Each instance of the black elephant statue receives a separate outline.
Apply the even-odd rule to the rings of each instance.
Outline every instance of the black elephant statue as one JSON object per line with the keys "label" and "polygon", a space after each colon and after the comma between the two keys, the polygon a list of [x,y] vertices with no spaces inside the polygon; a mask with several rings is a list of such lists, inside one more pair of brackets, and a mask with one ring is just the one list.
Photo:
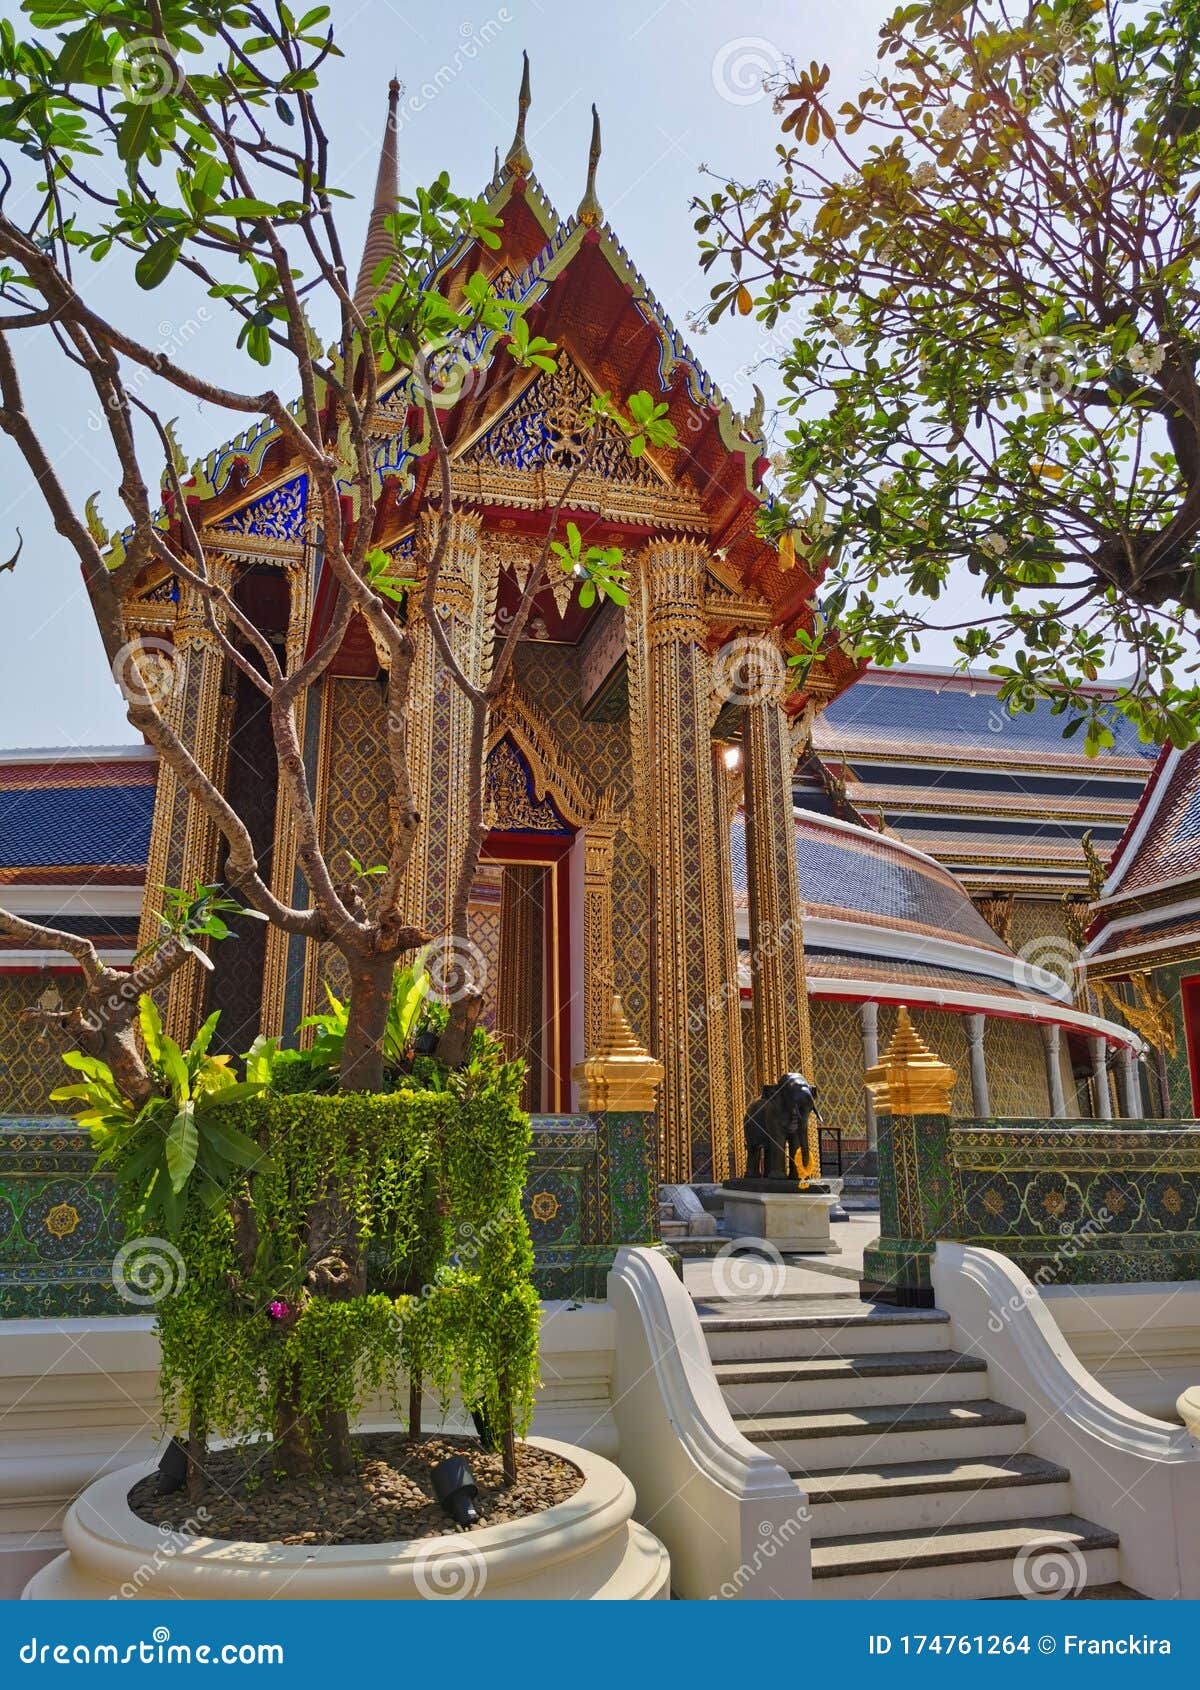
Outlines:
{"label": "black elephant statue", "polygon": [[744,1121],[744,1131],[747,1162],[746,1177],[760,1179],[790,1179],[796,1177],[795,1160],[797,1150],[805,1154],[809,1118],[817,1109],[814,1088],[801,1073],[788,1073],[775,1083],[764,1088],[759,1098],[752,1103]]}

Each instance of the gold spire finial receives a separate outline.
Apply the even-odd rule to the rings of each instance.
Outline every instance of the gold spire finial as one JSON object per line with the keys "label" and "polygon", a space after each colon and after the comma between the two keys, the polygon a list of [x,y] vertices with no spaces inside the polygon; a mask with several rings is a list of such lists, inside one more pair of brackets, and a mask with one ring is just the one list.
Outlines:
{"label": "gold spire finial", "polygon": [[378,290],[373,278],[380,265],[394,254],[394,240],[386,225],[395,212],[398,197],[397,146],[397,107],[403,85],[393,76],[388,87],[388,113],[380,156],[374,196],[360,268],[354,291],[354,303],[363,315],[372,308]]}
{"label": "gold spire finial", "polygon": [[901,1005],[892,1039],[883,1058],[866,1072],[865,1080],[877,1113],[891,1115],[950,1115],[950,1095],[958,1074],[930,1051],[913,1026],[908,1009]]}
{"label": "gold spire finial", "polygon": [[532,172],[532,161],[527,147],[525,135],[526,115],[531,103],[529,59],[527,52],[523,52],[523,72],[518,101],[518,115],[516,129],[505,162],[505,168],[511,176],[527,177]]}
{"label": "gold spire finial", "polygon": [[604,1111],[640,1113],[654,1110],[657,1091],[666,1070],[638,1042],[626,1018],[620,996],[613,996],[608,1027],[597,1051],[573,1069],[572,1076],[579,1086],[581,1107],[589,1113]]}
{"label": "gold spire finial", "polygon": [[587,180],[585,192],[577,211],[578,221],[588,227],[596,227],[602,220],[602,211],[595,192],[596,172],[602,149],[600,123],[597,108],[593,102],[592,109],[592,133],[589,154]]}

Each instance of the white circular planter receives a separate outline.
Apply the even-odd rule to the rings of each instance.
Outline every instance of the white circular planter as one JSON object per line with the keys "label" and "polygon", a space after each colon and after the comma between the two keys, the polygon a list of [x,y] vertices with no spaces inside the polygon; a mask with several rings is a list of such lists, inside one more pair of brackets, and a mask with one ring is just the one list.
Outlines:
{"label": "white circular planter", "polygon": [[468,1598],[491,1600],[600,1599],[657,1599],[669,1596],[669,1563],[666,1549],[631,1516],[636,1498],[631,1484],[615,1465],[590,1451],[538,1437],[529,1441],[574,1463],[584,1474],[583,1485],[567,1500],[524,1519],[416,1541],[316,1547],[253,1543],[167,1533],[135,1516],[127,1502],[128,1491],[154,1467],[135,1465],[97,1479],[71,1506],[62,1528],[67,1550],[32,1577],[22,1595],[27,1599],[189,1599],[410,1600]]}

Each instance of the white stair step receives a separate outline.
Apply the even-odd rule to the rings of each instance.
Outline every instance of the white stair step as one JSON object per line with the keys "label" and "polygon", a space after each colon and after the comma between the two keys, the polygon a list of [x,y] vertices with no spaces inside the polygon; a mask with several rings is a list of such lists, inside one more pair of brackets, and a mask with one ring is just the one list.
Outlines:
{"label": "white stair step", "polygon": [[774,1414],[914,1402],[934,1397],[940,1401],[978,1399],[986,1389],[987,1365],[982,1359],[948,1350],[904,1351],[841,1357],[832,1356],[749,1362],[725,1362],[715,1365],[716,1376],[732,1412],[743,1414]]}
{"label": "white stair step", "polygon": [[949,1459],[909,1463],[867,1465],[846,1471],[809,1471],[800,1481],[808,1495],[814,1538],[933,1528],[1012,1519],[1023,1511],[1043,1517],[1071,1512],[1070,1474],[1065,1468],[1031,1455],[1019,1454],[961,1461]]}
{"label": "white stair step", "polygon": [[1026,1594],[1039,1588],[1039,1561],[1042,1578],[1062,1577],[1070,1589],[1110,1584],[1120,1578],[1117,1534],[1071,1514],[1000,1521],[982,1525],[948,1526],[930,1533],[922,1530],[825,1539],[812,1543],[814,1597],[845,1600],[982,1599]]}
{"label": "white stair step", "polygon": [[795,1299],[772,1298],[744,1307],[736,1303],[720,1304],[697,1300],[701,1324],[713,1362],[864,1355],[909,1350],[923,1352],[949,1348],[949,1317],[938,1310],[888,1310],[850,1298],[822,1298],[817,1312]]}
{"label": "white stair step", "polygon": [[734,1418],[739,1430],[800,1479],[811,1470],[845,1469],[887,1463],[1014,1454],[1024,1446],[1025,1414],[986,1400],[950,1402],[932,1400],[839,1410]]}

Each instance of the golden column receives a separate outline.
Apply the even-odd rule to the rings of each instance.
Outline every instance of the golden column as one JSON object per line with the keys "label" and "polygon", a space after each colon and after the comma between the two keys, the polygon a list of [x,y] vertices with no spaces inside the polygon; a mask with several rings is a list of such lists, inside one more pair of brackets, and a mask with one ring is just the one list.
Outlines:
{"label": "golden column", "polygon": [[[181,582],[175,623],[173,660],[156,662],[151,671],[142,666],[144,682],[166,720],[203,771],[220,789],[224,788],[233,697],[222,694],[224,656],[205,618],[202,597],[195,589]],[[219,847],[218,833],[201,806],[164,763],[160,765],[138,944],[143,947],[161,936],[157,917],[163,906],[163,887],[186,889],[215,881]],[[199,1028],[208,975],[191,960],[173,974],[167,988],[164,1018],[167,1033],[186,1044]],[[232,588],[234,569],[229,558],[218,556],[207,559],[211,578],[226,591]]]}
{"label": "golden column", "polygon": [[733,1129],[724,952],[710,717],[711,663],[705,644],[708,626],[702,609],[707,556],[703,546],[688,540],[653,541],[641,556],[645,588],[648,746],[634,748],[634,757],[649,756],[653,818],[653,951],[658,1053],[665,1069],[660,1112],[662,1178],[671,1182],[721,1180],[728,1173],[728,1147]]}
{"label": "golden column", "polygon": [[[293,946],[292,936],[273,926],[266,933],[260,1030],[265,1036],[281,1036],[284,1031],[284,1008],[290,955],[299,967],[304,945]],[[291,905],[299,890],[296,885],[297,840],[293,799],[286,781],[278,779],[271,868],[272,891],[285,904]],[[289,610],[284,657],[285,673],[292,674],[302,663],[310,612],[309,591],[311,572],[306,550],[305,560],[288,570]],[[309,730],[305,698],[294,709],[299,744],[303,755]]]}
{"label": "golden column", "polygon": [[757,1081],[760,1087],[777,1081],[783,1073],[798,1070],[815,1083],[805,969],[801,900],[797,865],[792,792],[794,757],[789,721],[783,706],[787,680],[783,655],[774,641],[755,640],[745,655],[743,732],[750,944]]}
{"label": "golden column", "polygon": [[615,983],[612,889],[617,821],[603,819],[587,822],[584,829],[583,940],[584,986],[584,1050],[597,1050],[608,1028]]}
{"label": "golden column", "polygon": [[[428,560],[437,539],[439,518],[431,511],[422,518],[412,570],[418,584],[408,600],[417,650],[411,677],[409,711],[409,761],[417,810],[422,820],[406,877],[405,902],[407,916],[434,931],[444,930],[451,911],[456,876],[466,837],[469,798],[468,757],[470,722],[469,706],[444,665],[421,607]],[[485,565],[478,514],[470,511],[456,511],[450,518],[450,532],[438,580],[434,605],[458,664],[472,684],[483,684],[490,666],[494,625],[496,570]]]}

